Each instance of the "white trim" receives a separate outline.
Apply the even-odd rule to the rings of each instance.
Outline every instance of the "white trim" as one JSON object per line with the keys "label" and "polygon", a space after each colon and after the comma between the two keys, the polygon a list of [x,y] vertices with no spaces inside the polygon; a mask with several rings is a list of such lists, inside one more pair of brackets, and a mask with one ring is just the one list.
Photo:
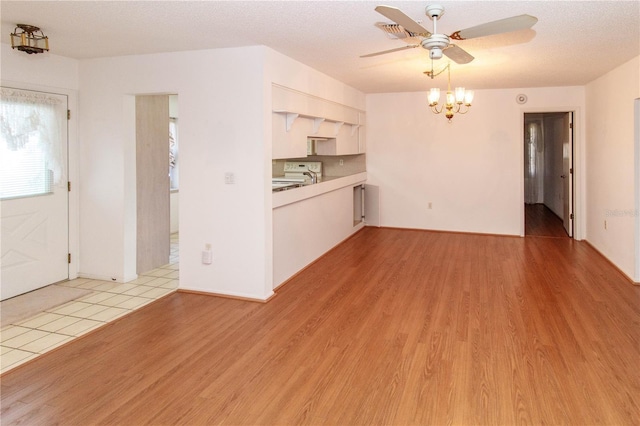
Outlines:
{"label": "white trim", "polygon": [[635,215],[634,221],[635,223],[635,236],[634,240],[635,250],[635,262],[633,282],[640,283],[640,98],[636,98],[634,101],[634,171]]}

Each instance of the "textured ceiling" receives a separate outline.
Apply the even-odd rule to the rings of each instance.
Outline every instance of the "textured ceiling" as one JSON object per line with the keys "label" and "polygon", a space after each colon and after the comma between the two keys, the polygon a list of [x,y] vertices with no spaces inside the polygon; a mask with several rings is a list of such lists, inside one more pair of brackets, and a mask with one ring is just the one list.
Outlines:
{"label": "textured ceiling", "polygon": [[[374,23],[389,21],[373,9],[377,4],[396,6],[430,30],[433,24],[424,14],[424,7],[434,1],[170,1],[11,1],[1,0],[2,43],[10,43],[9,34],[18,22],[39,26],[50,39],[51,53],[78,59],[163,52],[257,45],[266,45],[366,93],[426,90],[431,84],[422,72],[431,68],[427,50],[419,48],[368,58],[358,58],[363,54],[405,46],[402,41],[389,39]],[[617,66],[640,54],[640,1],[628,1],[440,1],[446,10],[438,25],[438,32],[447,34],[486,22],[526,13],[540,19],[531,30],[456,42],[477,59],[466,65],[452,64],[452,84],[474,89],[584,85]],[[445,58],[435,62],[436,70],[447,64]]]}

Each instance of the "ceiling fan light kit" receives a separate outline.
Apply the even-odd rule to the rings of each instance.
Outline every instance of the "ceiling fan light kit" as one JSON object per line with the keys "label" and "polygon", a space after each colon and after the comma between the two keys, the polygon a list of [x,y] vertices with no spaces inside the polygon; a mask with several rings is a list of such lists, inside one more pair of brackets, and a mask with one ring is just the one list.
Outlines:
{"label": "ceiling fan light kit", "polygon": [[[431,88],[428,94],[428,98],[429,106],[434,114],[439,114],[444,113],[450,124],[455,114],[466,114],[472,105],[474,94],[473,90],[467,90],[463,87],[456,87],[454,91],[451,90],[450,77],[450,63],[445,68],[448,72],[448,85],[445,99],[445,103],[438,108],[440,97],[440,88]],[[435,72],[431,71],[426,73],[433,78]],[[440,73],[444,71],[443,69]]]}

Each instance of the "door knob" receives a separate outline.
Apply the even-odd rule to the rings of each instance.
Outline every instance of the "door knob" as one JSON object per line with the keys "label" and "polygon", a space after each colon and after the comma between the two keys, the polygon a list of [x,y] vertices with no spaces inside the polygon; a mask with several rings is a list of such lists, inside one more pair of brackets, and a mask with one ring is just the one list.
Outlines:
{"label": "door knob", "polygon": [[566,179],[566,175],[562,174],[564,175],[559,176],[564,179],[565,177]]}

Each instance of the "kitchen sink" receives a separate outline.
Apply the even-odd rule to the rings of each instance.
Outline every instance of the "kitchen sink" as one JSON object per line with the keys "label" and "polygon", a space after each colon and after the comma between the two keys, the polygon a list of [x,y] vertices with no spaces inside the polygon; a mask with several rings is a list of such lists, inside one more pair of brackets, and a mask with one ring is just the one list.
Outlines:
{"label": "kitchen sink", "polygon": [[301,187],[306,185],[304,183],[296,182],[273,182],[272,185],[272,192],[277,192],[284,191]]}

